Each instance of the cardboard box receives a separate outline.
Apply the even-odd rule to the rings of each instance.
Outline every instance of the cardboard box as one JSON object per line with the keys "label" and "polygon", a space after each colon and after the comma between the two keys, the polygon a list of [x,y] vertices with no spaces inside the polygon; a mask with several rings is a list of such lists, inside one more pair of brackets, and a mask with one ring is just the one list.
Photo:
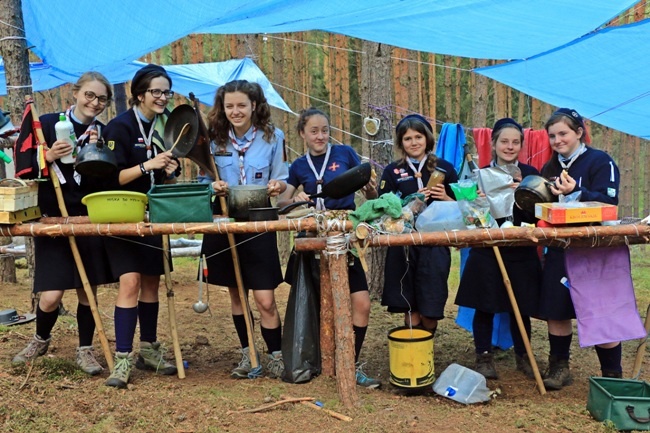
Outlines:
{"label": "cardboard box", "polygon": [[569,203],[537,203],[535,206],[535,217],[553,224],[565,224],[594,222],[611,221],[617,219],[617,206],[598,202],[571,202]]}

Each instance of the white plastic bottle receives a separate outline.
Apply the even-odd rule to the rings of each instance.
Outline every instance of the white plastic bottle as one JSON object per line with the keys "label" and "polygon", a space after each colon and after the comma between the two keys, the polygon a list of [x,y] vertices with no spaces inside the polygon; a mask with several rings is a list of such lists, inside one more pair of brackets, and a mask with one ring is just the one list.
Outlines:
{"label": "white plastic bottle", "polygon": [[66,164],[71,164],[75,162],[77,153],[76,144],[77,139],[74,130],[73,124],[69,121],[67,117],[64,113],[60,113],[59,120],[55,125],[56,136],[57,140],[67,141],[72,147],[72,151],[71,153],[60,158],[60,162]]}

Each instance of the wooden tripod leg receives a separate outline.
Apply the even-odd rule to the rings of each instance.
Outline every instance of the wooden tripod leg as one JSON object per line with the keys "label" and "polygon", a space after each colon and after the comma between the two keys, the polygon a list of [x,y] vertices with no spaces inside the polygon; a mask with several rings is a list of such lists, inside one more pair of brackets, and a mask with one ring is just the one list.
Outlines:
{"label": "wooden tripod leg", "polygon": [[165,276],[165,283],[167,291],[168,306],[170,327],[171,332],[176,366],[179,379],[185,379],[185,374],[181,351],[178,337],[174,298],[174,293],[171,279],[170,264],[171,256],[169,235],[163,235],[162,238],[163,260]]}
{"label": "wooden tripod leg", "polygon": [[507,271],[498,247],[493,247],[493,250],[496,257],[511,304],[523,342],[525,346],[528,358],[530,362],[539,391],[542,396],[547,393],[537,365],[527,333],[524,326],[523,322],[512,287]]}
{"label": "wooden tripod leg", "polygon": [[646,349],[648,336],[647,335],[650,330],[650,305],[649,305],[646,312],[645,322],[644,322],[646,333],[646,337],[639,345],[637,349],[636,354],[633,370],[632,378],[637,380],[640,375],[641,370],[641,366]]}

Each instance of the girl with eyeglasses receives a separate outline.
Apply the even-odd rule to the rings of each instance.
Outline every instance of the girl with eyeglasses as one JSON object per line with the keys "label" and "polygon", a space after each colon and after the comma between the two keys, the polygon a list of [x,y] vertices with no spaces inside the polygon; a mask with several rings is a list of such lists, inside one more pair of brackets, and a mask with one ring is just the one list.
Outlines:
{"label": "girl with eyeglasses", "polygon": [[[120,281],[114,316],[116,341],[115,368],[105,385],[121,388],[126,388],[134,362],[137,368],[152,370],[160,374],[171,375],[176,373],[176,366],[164,359],[157,337],[159,302],[158,292],[160,277],[164,272],[162,246],[162,236],[107,237],[105,242],[110,259],[113,276]],[[171,90],[172,80],[161,66],[150,64],[137,71],[131,82],[130,109],[114,118],[104,130],[104,138],[107,145],[115,154],[118,166],[117,185],[113,188],[147,194],[153,184],[174,183],[178,162],[165,148],[163,140],[164,129],[169,112],[166,108],[173,94]],[[139,320],[140,336],[139,354],[135,360],[132,352],[136,325]]]}
{"label": "girl with eyeglasses", "polygon": [[[66,290],[76,289],[78,299],[77,314],[79,337],[79,346],[76,351],[76,362],[83,371],[93,376],[104,370],[95,358],[92,340],[95,330],[95,324],[67,237],[34,237],[34,250],[35,270],[33,291],[40,294],[36,312],[36,332],[26,347],[13,358],[13,363],[24,363],[43,355],[47,352],[51,339],[51,332],[58,318],[61,301]],[[51,170],[58,176],[65,205],[70,216],[87,215],[87,207],[80,202],[84,196],[102,189],[101,180],[80,175],[74,170],[74,165],[62,163],[59,158],[70,154],[73,150],[68,142],[56,139],[55,125],[59,120],[60,112],[39,116],[47,148],[45,156]],[[98,130],[104,125],[96,118],[103,112],[113,96],[112,86],[102,74],[95,72],[85,72],[72,87],[74,104],[64,112],[73,125],[78,148],[86,146],[91,138],[97,139]],[[102,237],[78,237],[76,241],[92,289],[96,294],[96,286],[113,282]],[[38,204],[43,216],[61,216],[53,184],[48,178],[38,183]],[[21,159],[20,150],[23,146],[16,144],[16,176],[25,179],[35,178],[40,171],[36,156]]]}

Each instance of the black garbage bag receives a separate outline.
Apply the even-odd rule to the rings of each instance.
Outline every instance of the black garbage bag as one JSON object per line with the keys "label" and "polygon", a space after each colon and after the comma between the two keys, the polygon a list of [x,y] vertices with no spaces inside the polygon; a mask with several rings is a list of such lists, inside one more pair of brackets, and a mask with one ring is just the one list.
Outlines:
{"label": "black garbage bag", "polygon": [[321,372],[321,362],[319,328],[320,300],[320,276],[319,263],[314,257],[314,252],[299,253],[293,252],[289,262],[288,271],[291,275],[291,289],[287,303],[282,340],[282,351],[285,367],[282,379],[286,382],[293,383],[306,383]]}

